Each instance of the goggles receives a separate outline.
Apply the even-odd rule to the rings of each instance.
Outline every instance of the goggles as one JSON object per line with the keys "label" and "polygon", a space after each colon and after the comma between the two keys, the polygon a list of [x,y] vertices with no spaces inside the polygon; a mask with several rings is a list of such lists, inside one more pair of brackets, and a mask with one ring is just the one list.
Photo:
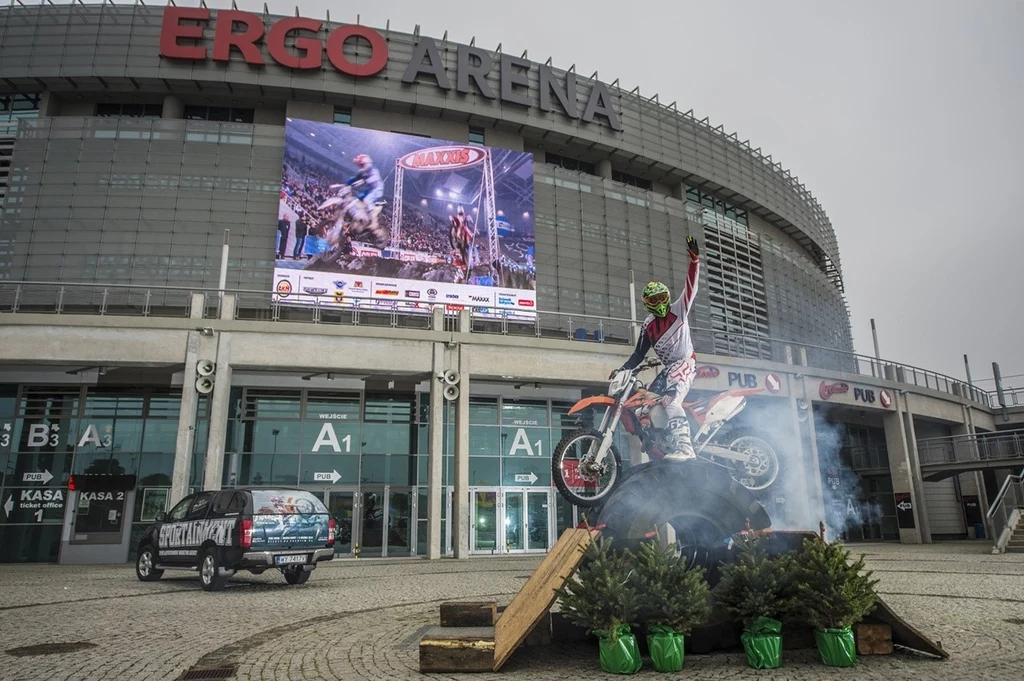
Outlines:
{"label": "goggles", "polygon": [[666,291],[665,292],[657,293],[643,299],[645,304],[651,306],[656,306],[662,304],[669,303],[670,293]]}

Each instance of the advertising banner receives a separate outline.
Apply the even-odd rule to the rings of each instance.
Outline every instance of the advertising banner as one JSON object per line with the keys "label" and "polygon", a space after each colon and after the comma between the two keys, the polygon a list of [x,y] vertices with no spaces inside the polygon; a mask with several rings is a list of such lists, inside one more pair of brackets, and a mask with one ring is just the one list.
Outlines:
{"label": "advertising banner", "polygon": [[285,147],[276,241],[273,298],[280,303],[415,313],[428,313],[436,304],[455,310],[472,308],[477,315],[532,321],[536,311],[536,274],[534,264],[534,197],[532,155],[527,153],[289,118],[285,129]]}

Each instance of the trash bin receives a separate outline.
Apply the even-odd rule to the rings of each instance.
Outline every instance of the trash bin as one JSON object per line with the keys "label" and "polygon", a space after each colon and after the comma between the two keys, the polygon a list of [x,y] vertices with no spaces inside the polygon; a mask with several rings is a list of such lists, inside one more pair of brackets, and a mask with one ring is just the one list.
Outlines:
{"label": "trash bin", "polygon": [[985,539],[985,530],[983,522],[978,522],[974,524],[975,534],[975,539]]}

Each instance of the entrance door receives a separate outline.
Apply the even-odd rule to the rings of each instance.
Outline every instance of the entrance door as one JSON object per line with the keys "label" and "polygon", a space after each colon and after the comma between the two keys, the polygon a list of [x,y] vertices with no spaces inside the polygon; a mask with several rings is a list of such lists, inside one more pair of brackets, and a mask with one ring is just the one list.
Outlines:
{"label": "entrance door", "polygon": [[551,547],[551,522],[553,511],[549,490],[513,489],[506,488],[503,492],[503,517],[504,545],[507,552],[545,552]]}
{"label": "entrance door", "polygon": [[411,555],[414,538],[415,501],[412,488],[392,488],[388,487],[387,495],[386,520],[387,518],[385,555],[392,556],[404,556]]}
{"label": "entrance door", "polygon": [[335,547],[335,554],[353,555],[353,539],[355,526],[354,507],[355,492],[351,490],[327,490],[325,503],[331,515],[337,523],[337,531]]}
{"label": "entrance door", "polygon": [[472,553],[488,553],[492,554],[502,552],[503,547],[499,542],[498,490],[477,488],[472,494],[471,523],[470,527],[471,531],[470,544]]}

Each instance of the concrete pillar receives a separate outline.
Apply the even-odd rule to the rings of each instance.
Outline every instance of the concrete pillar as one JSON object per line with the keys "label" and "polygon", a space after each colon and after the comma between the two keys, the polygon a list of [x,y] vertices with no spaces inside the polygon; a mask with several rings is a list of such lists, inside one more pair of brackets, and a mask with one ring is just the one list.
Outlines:
{"label": "concrete pillar", "polygon": [[[188,333],[186,352],[175,456],[173,467],[169,508],[188,495],[194,440],[198,394],[195,384],[197,378],[196,365],[199,359],[200,336],[196,330]],[[202,302],[192,305],[201,309]],[[202,300],[202,293],[197,295]]]}
{"label": "concrete pillar", "polygon": [[[917,444],[916,432],[913,415],[909,407],[909,403],[906,393],[903,394],[905,426],[906,431],[910,458],[912,465],[912,481],[917,493],[918,498],[917,511],[921,527],[922,539],[924,543],[932,543],[930,527],[930,521],[927,510],[927,501],[924,493],[923,482],[923,475],[921,471],[919,454]],[[897,404],[899,398],[897,393]]]}
{"label": "concrete pillar", "polygon": [[221,485],[224,462],[231,388],[230,343],[231,333],[219,332],[214,389],[211,395],[211,409],[203,488],[205,490],[219,490]]}
{"label": "concrete pillar", "polygon": [[39,105],[39,117],[51,117],[59,115],[60,111],[60,99],[52,92],[47,90],[41,93]]}
{"label": "concrete pillar", "polygon": [[[468,370],[468,354],[465,345],[460,345],[457,352],[458,368],[461,375],[461,381],[459,385],[460,395],[456,401],[455,444],[453,515],[453,546],[455,559],[468,558],[469,548],[470,521],[469,514],[470,505],[469,492],[469,415],[470,381]],[[468,313],[463,312],[460,316],[460,323],[464,317],[468,321]]]}
{"label": "concrete pillar", "polygon": [[[995,529],[988,515],[990,508],[984,477],[982,471],[974,471],[959,475],[962,494],[973,495],[977,496],[986,534],[986,538],[995,540]],[[966,405],[961,405],[962,411],[962,423],[950,426],[950,432],[952,436],[963,435],[977,436],[976,429],[973,420],[973,408]],[[972,440],[970,448],[977,450],[976,442]],[[973,451],[972,456],[978,456],[978,451]],[[968,526],[968,532],[972,532],[972,528]]]}
{"label": "concrete pillar", "polygon": [[184,119],[184,105],[182,101],[174,95],[165,95],[162,110],[162,119]]}
{"label": "concrete pillar", "polygon": [[612,179],[612,165],[610,160],[606,159],[603,159],[598,161],[596,165],[597,176],[607,179]]}
{"label": "concrete pillar", "polygon": [[899,403],[897,398],[897,410],[886,413],[883,417],[883,424],[885,435],[892,483],[894,493],[910,493],[913,508],[914,528],[899,528],[901,543],[922,544],[922,531],[920,497],[913,480],[914,470],[906,435],[904,417],[898,407]]}
{"label": "concrete pillar", "polygon": [[[791,408],[802,450],[802,457],[805,462],[805,473],[808,484],[805,502],[809,517],[813,524],[809,529],[817,531],[817,522],[825,521],[827,517],[824,499],[824,494],[812,400],[808,393],[806,378],[790,377]],[[796,396],[802,394],[802,400],[806,409],[801,409]],[[800,412],[805,412],[806,420],[800,421]]]}
{"label": "concrete pillar", "polygon": [[[442,392],[445,384],[435,378],[444,372],[444,346],[440,343],[434,343],[432,349],[433,355],[429,410],[428,470],[427,511],[428,520],[427,537],[427,558],[431,560],[439,559],[442,554],[442,534],[443,474],[444,452],[443,437],[444,433],[443,418],[445,403]],[[434,314],[435,323],[440,315]]]}

